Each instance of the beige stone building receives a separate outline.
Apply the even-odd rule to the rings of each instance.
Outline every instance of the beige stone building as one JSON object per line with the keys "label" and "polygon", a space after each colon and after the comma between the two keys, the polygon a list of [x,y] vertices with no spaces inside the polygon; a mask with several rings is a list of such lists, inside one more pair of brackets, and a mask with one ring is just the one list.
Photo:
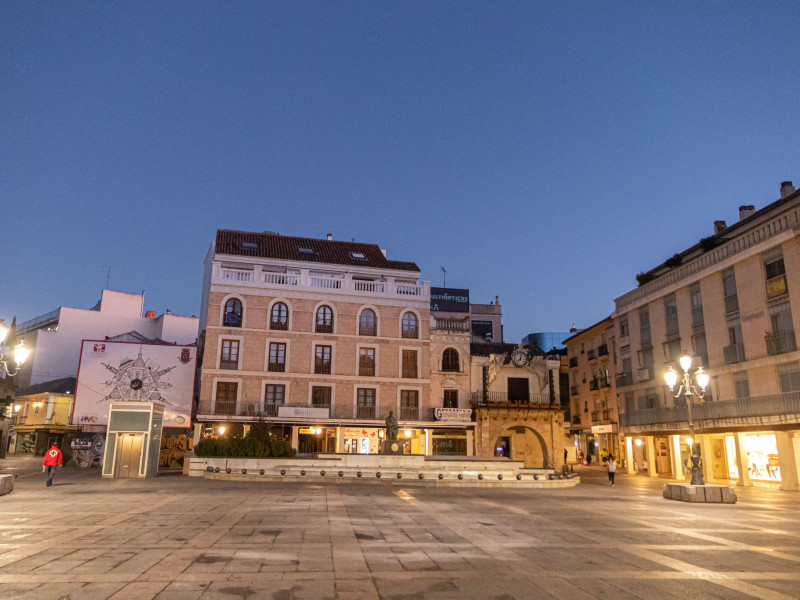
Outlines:
{"label": "beige stone building", "polygon": [[221,230],[206,259],[201,318],[203,358],[195,440],[205,434],[217,434],[227,421],[251,422],[262,417],[282,428],[300,452],[377,453],[386,416],[392,411],[399,421],[410,453],[431,453],[433,410],[442,406],[440,397],[431,395],[430,283],[421,281],[419,269],[414,263],[389,260],[377,245],[256,233]]}
{"label": "beige stone building", "polygon": [[625,431],[629,470],[647,472],[650,476],[688,477],[688,413],[684,398],[674,399],[664,383],[663,372],[684,353],[693,357],[695,366],[703,364],[711,379],[703,402],[694,399],[692,410],[706,481],[733,481],[745,486],[758,482],[797,491],[800,460],[800,354],[797,350],[797,329],[800,318],[800,195],[789,182],[784,182],[778,200],[757,211],[751,206],[741,206],[739,221],[729,226],[716,221],[713,234],[637,278],[641,286],[616,299],[616,310],[613,316],[617,372],[616,389],[620,410],[620,424]]}
{"label": "beige stone building", "polygon": [[625,460],[624,436],[620,437],[616,389],[615,349],[616,341],[613,319],[609,317],[572,335],[565,340],[569,362],[570,406],[571,419],[570,430],[572,434],[568,447],[571,461],[576,461],[582,452],[585,458],[591,452],[594,463],[600,463],[601,452],[605,451],[620,459]]}

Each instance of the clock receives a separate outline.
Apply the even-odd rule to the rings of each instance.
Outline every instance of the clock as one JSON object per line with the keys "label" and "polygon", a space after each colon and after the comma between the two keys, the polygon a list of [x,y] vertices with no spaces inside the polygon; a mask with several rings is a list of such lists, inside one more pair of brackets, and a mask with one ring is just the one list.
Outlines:
{"label": "clock", "polygon": [[528,364],[528,358],[527,353],[521,350],[515,350],[511,356],[511,362],[517,367],[522,367]]}

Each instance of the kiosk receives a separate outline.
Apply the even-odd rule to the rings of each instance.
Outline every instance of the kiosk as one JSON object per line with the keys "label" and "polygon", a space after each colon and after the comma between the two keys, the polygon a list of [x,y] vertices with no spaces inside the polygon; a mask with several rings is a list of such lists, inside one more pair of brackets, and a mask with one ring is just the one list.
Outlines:
{"label": "kiosk", "polygon": [[103,462],[102,476],[110,478],[140,478],[157,476],[161,441],[164,405],[157,403],[115,402],[110,404],[104,457]]}

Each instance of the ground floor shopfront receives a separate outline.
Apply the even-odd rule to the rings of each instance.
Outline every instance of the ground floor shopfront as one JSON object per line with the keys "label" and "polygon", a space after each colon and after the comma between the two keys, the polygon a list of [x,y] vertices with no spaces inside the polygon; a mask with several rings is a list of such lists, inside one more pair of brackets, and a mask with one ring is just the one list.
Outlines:
{"label": "ground floor shopfront", "polygon": [[[705,481],[719,483],[728,482],[743,486],[770,485],[786,490],[800,490],[800,426],[797,430],[730,431],[696,433],[700,448],[701,464]],[[625,441],[626,451],[630,459],[627,464],[627,472],[647,474],[652,477],[689,480],[691,473],[691,439],[687,433],[670,433],[664,434],[629,434]]]}
{"label": "ground floor shopfront", "polygon": [[580,463],[598,464],[604,462],[607,456],[613,455],[620,466],[626,464],[626,457],[624,437],[619,434],[617,424],[597,426],[574,432],[570,440],[566,440],[567,458],[568,463]]}

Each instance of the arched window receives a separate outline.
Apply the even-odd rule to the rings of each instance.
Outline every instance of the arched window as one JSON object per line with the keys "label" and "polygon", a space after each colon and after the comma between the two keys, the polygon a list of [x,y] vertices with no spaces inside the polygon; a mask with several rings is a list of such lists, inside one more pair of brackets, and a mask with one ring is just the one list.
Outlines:
{"label": "arched window", "polygon": [[411,312],[407,312],[403,314],[402,321],[402,331],[401,338],[411,338],[416,339],[419,337],[417,325],[417,319],[415,314]]}
{"label": "arched window", "polygon": [[360,315],[359,330],[359,335],[372,336],[376,336],[376,317],[374,312],[370,309],[363,309]]}
{"label": "arched window", "polygon": [[454,348],[446,348],[442,357],[442,371],[447,372],[460,372],[459,358],[459,354]]}
{"label": "arched window", "polygon": [[224,326],[233,327],[241,327],[243,320],[243,311],[242,302],[237,298],[230,298],[225,305],[223,324]]}
{"label": "arched window", "polygon": [[332,309],[328,306],[324,305],[319,307],[316,314],[316,322],[315,331],[318,333],[333,333],[333,314]]}
{"label": "arched window", "polygon": [[288,308],[286,304],[281,302],[277,302],[272,306],[270,317],[270,329],[275,330],[288,330]]}

